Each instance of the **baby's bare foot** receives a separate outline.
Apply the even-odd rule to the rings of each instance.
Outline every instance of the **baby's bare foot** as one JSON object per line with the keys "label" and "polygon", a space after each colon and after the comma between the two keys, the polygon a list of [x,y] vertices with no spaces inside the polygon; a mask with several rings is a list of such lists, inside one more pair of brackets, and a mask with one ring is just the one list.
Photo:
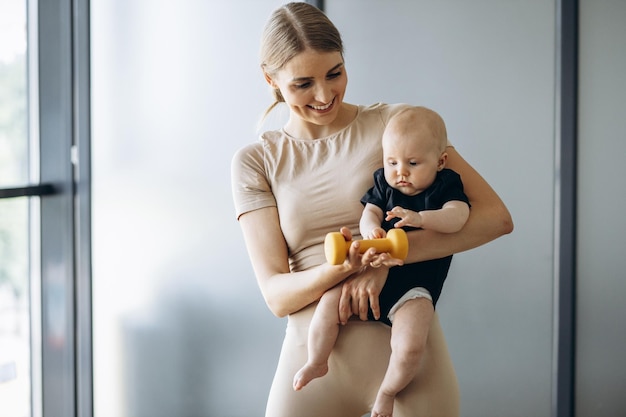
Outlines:
{"label": "baby's bare foot", "polygon": [[371,412],[371,417],[392,417],[393,414],[394,396],[379,392],[377,396],[376,401]]}
{"label": "baby's bare foot", "polygon": [[305,386],[312,380],[323,376],[327,374],[328,370],[328,366],[326,363],[322,364],[310,364],[308,363],[296,373],[293,383],[293,387],[295,391],[299,391]]}

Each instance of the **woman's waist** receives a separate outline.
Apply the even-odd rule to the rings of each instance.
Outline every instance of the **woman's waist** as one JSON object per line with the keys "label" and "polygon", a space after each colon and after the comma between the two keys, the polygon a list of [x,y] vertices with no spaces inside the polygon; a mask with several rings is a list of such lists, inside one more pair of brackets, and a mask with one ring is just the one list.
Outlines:
{"label": "woman's waist", "polygon": [[318,303],[317,301],[313,303],[294,313],[288,314],[287,327],[308,327],[313,316],[316,307]]}

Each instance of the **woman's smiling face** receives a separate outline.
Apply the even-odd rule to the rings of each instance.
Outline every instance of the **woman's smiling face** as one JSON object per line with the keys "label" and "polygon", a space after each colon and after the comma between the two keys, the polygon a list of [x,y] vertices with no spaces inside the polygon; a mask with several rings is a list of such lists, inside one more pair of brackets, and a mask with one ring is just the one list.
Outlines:
{"label": "woman's smiling face", "polygon": [[273,77],[266,74],[266,78],[272,87],[279,89],[292,114],[298,116],[302,121],[317,125],[329,125],[336,119],[342,104],[347,84],[347,77],[341,52],[323,52],[307,49],[294,57],[283,66]]}

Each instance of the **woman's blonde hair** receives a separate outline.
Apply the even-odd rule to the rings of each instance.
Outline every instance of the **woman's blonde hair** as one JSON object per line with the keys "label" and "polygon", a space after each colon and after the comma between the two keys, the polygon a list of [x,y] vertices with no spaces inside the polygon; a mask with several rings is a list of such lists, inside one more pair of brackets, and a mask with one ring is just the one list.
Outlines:
{"label": "woman's blonde hair", "polygon": [[[343,45],[340,33],[335,26],[322,11],[312,5],[302,2],[292,2],[282,6],[274,11],[267,22],[262,36],[260,56],[262,70],[269,75],[272,76],[297,54],[307,49],[324,52],[340,52],[343,56]],[[278,89],[273,89],[274,101],[264,114],[265,118],[278,103],[285,101]]]}

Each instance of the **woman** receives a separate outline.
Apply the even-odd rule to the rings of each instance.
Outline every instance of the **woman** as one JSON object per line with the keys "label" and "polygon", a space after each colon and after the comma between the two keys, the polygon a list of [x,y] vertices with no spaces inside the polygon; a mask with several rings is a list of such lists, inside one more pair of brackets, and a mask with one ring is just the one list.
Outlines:
{"label": "woman", "polygon": [[[282,130],[265,132],[260,141],[242,148],[233,158],[232,179],[236,210],[259,287],[270,310],[279,317],[289,316],[286,334],[266,410],[266,417],[359,417],[370,411],[387,366],[390,353],[390,328],[380,322],[366,321],[369,307],[378,316],[378,296],[387,279],[391,267],[401,263],[387,254],[377,255],[369,251],[359,255],[357,240],[351,245],[349,255],[342,265],[333,266],[324,262],[323,239],[328,232],[341,230],[348,241],[356,233],[362,209],[360,198],[371,186],[372,173],[382,165],[381,137],[388,119],[406,106],[381,104],[358,106],[343,102],[347,81],[340,34],[323,13],[306,3],[290,3],[274,11],[267,24],[262,38],[261,65],[265,79],[273,89],[277,103],[285,101],[291,114]],[[410,250],[407,263],[439,258],[470,249],[490,241],[512,230],[512,220],[500,198],[470,165],[450,145],[447,149],[449,167],[461,175],[472,209],[469,220],[460,232],[449,234],[421,231],[409,232]],[[420,369],[416,377],[396,399],[394,413],[396,417],[460,415],[458,385],[438,318],[435,313]],[[329,362],[329,374],[309,384],[306,390],[295,392],[292,388],[293,377],[307,359],[307,329],[316,303],[324,292],[341,284],[340,318],[343,325]],[[353,313],[362,320],[348,320]]]}

